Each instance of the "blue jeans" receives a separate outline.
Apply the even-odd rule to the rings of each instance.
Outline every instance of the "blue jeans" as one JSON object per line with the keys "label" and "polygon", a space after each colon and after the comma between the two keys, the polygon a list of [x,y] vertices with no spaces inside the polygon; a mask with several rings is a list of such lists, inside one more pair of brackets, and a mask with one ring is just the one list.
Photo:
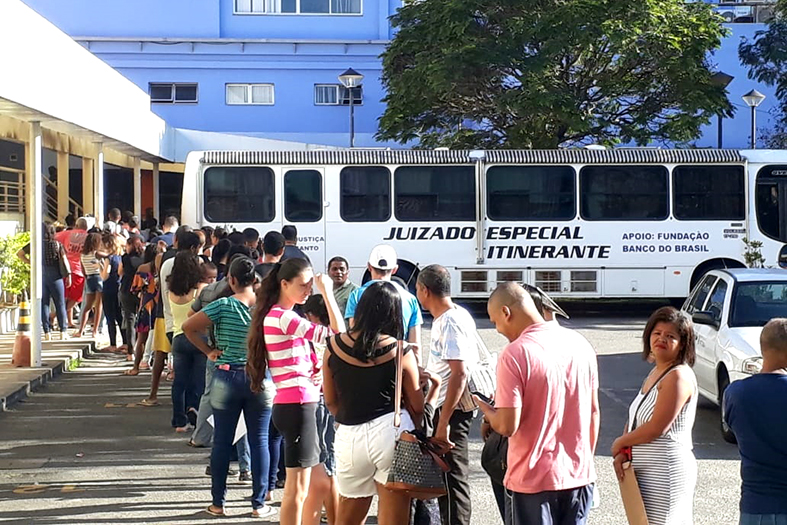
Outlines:
{"label": "blue jeans", "polygon": [[263,481],[269,470],[268,434],[273,400],[273,390],[270,386],[260,393],[252,393],[244,365],[231,365],[229,371],[217,368],[214,373],[211,389],[210,401],[214,416],[214,442],[211,457],[212,489],[212,504],[217,507],[224,507],[226,496],[226,477],[229,466],[234,436],[241,411],[243,412],[246,425],[251,458],[252,484],[252,507],[256,509],[264,506],[265,488]]}
{"label": "blue jeans", "polygon": [[268,484],[267,489],[269,493],[276,488],[280,466],[281,454],[283,442],[283,437],[275,426],[271,420],[269,427],[269,446],[270,462],[268,474]]}
{"label": "blue jeans", "polygon": [[50,322],[50,300],[54,303],[60,332],[67,331],[65,290],[64,283],[58,267],[43,266],[43,285],[41,306],[42,312],[42,327],[44,333],[48,333],[52,330],[52,326]]}
{"label": "blue jeans", "polygon": [[740,521],[740,525],[787,525],[787,514],[755,514],[741,513]]}
{"label": "blue jeans", "polygon": [[175,374],[171,392],[173,408],[173,414],[171,423],[173,427],[185,427],[189,421],[186,412],[190,409],[198,410],[201,397],[205,388],[206,355],[191,343],[184,334],[180,334],[174,338],[172,346]]}

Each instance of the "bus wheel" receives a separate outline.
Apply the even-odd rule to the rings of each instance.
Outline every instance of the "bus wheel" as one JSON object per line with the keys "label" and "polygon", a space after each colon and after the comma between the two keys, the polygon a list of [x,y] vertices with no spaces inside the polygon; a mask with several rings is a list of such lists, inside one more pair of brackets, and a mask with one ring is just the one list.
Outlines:
{"label": "bus wheel", "polygon": [[702,277],[708,272],[712,270],[731,268],[746,268],[743,264],[738,261],[731,259],[712,259],[704,262],[697,266],[692,275],[690,282],[690,286],[686,296],[688,296]]}

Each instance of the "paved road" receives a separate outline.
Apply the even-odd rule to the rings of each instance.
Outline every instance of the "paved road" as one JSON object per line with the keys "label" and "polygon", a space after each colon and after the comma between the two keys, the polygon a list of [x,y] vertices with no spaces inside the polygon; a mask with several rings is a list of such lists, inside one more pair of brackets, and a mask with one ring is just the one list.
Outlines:
{"label": "paved road", "polygon": [[[202,510],[209,502],[209,478],[203,476],[208,450],[187,448],[184,437],[174,435],[169,425],[168,383],[163,385],[163,407],[143,408],[132,405],[146,396],[150,376],[126,377],[118,375],[124,364],[108,359],[93,358],[77,371],[66,374],[9,413],[0,415],[0,523],[72,524],[93,523],[214,523]],[[569,305],[572,318],[566,324],[581,331],[599,351],[602,415],[601,438],[597,460],[601,506],[592,511],[591,524],[625,524],[608,451],[612,441],[624,426],[628,405],[649,367],[639,359],[640,333],[651,306],[635,307]],[[721,441],[718,429],[718,409],[701,400],[694,435],[699,466],[699,480],[695,503],[695,522],[699,524],[736,524],[739,477],[738,449]],[[481,443],[476,426],[472,438],[474,525],[499,524],[492,494],[479,463]],[[220,523],[249,523],[248,488],[234,484],[229,492],[228,517]],[[483,337],[493,351],[501,349],[505,341],[486,323],[482,308],[475,308]]]}

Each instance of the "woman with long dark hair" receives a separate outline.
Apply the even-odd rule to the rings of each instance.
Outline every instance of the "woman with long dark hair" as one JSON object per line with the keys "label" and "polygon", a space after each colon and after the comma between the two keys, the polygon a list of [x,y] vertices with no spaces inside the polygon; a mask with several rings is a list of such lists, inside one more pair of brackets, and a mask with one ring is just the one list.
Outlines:
{"label": "woman with long dark hair", "polygon": [[184,250],[176,254],[171,274],[167,277],[168,293],[174,328],[173,332],[172,353],[176,372],[171,391],[173,407],[172,426],[176,432],[190,432],[196,424],[200,398],[205,390],[206,355],[193,345],[183,333],[182,325],[186,320],[192,304],[200,290],[202,278],[200,264],[200,258],[191,251]]}
{"label": "woman with long dark hair", "polygon": [[[301,525],[303,517],[312,515],[311,501],[306,505],[312,467],[319,464],[320,452],[317,432],[316,413],[321,389],[315,380],[316,370],[309,341],[320,344],[325,342],[330,333],[329,328],[306,320],[293,311],[293,306],[304,304],[310,295],[313,283],[325,298],[332,330],[339,332],[344,330],[344,323],[332,292],[332,282],[327,275],[314,275],[310,264],[305,259],[289,259],[281,264],[277,263],[263,281],[257,293],[257,304],[249,333],[249,357],[247,368],[253,391],[259,391],[266,376],[270,374],[277,387],[273,410],[273,422],[283,436],[286,477],[280,520],[281,525]],[[314,507],[323,503],[314,498]]]}
{"label": "woman with long dark hair", "polygon": [[82,305],[80,324],[75,337],[81,338],[88,321],[91,310],[94,312],[92,333],[95,338],[100,332],[102,311],[103,281],[101,277],[101,271],[104,263],[101,261],[106,255],[100,252],[102,238],[100,233],[90,233],[86,238],[82,249],[81,262],[85,278],[85,299]]}
{"label": "woman with long dark hair", "polygon": [[124,375],[138,375],[146,343],[153,326],[154,315],[157,305],[158,292],[156,284],[156,269],[155,260],[158,253],[158,244],[148,244],[145,249],[143,262],[138,268],[133,280],[131,291],[139,297],[139,303],[135,326],[137,336],[134,351],[134,364],[132,369],[126,371]]}
{"label": "woman with long dark hair", "polygon": [[126,350],[129,360],[133,360],[133,355],[135,343],[135,321],[139,300],[137,296],[131,290],[135,275],[138,268],[144,261],[144,241],[139,235],[131,235],[126,243],[126,251],[121,258],[121,264],[118,270],[120,281],[119,298],[121,306],[122,318],[121,328],[125,332]]}
{"label": "woman with long dark hair", "polygon": [[219,240],[212,250],[211,259],[216,266],[218,271],[217,278],[219,280],[223,279],[226,273],[226,268],[229,256],[230,249],[232,248],[232,244],[228,239],[224,239]]}
{"label": "woman with long dark hair", "polygon": [[697,464],[693,452],[692,432],[697,407],[698,389],[695,375],[691,368],[695,361],[693,322],[688,315],[672,307],[661,307],[650,316],[643,333],[643,359],[655,364],[629,408],[629,419],[624,433],[611,444],[615,470],[620,481],[633,472],[622,467],[629,459],[642,496],[648,521],[652,525],[676,525],[693,523],[693,499],[697,476]]}
{"label": "woman with long dark hair", "polygon": [[[50,299],[54,303],[56,316],[61,336],[61,340],[68,339],[65,291],[65,280],[70,280],[70,273],[64,277],[61,273],[61,260],[68,260],[63,245],[55,240],[55,229],[53,225],[44,223],[43,262],[43,285],[41,306],[43,331],[45,340],[49,340],[52,327],[50,316]],[[30,245],[28,244],[25,248],[29,254]]]}
{"label": "woman with long dark hair", "polygon": [[[241,411],[244,415],[251,457],[252,483],[252,516],[261,518],[271,516],[275,511],[264,503],[267,474],[269,466],[268,434],[274,390],[271,380],[264,377],[253,392],[250,378],[246,371],[247,355],[246,339],[252,319],[251,310],[258,300],[253,288],[255,281],[254,261],[246,257],[238,256],[231,262],[227,278],[234,295],[215,300],[187,319],[182,325],[183,332],[190,342],[206,355],[215,370],[211,384],[210,401],[215,421],[210,467],[212,482],[212,503],[206,511],[213,516],[223,516],[226,497],[226,481],[235,432]],[[206,331],[213,328],[215,347],[211,348],[203,337]]]}
{"label": "woman with long dark hair", "polygon": [[373,496],[377,493],[379,500],[378,518],[381,524],[397,525],[409,523],[410,499],[405,495],[384,488],[393,459],[395,444],[399,432],[414,429],[414,421],[423,421],[424,397],[419,385],[419,374],[417,362],[409,347],[404,347],[402,387],[404,399],[401,423],[398,429],[394,425],[396,359],[398,344],[404,337],[401,298],[396,288],[390,282],[380,281],[368,287],[359,300],[353,326],[348,332],[329,338],[323,369],[325,402],[339,424],[335,440],[338,488],[340,497],[337,521],[343,525],[364,524]]}
{"label": "woman with long dark hair", "polygon": [[119,270],[121,266],[121,257],[124,252],[124,238],[119,234],[105,233],[102,238],[104,249],[108,255],[107,263],[103,268],[101,274],[103,281],[103,304],[110,345],[104,350],[113,352],[117,351],[117,329],[120,328],[123,345],[128,345],[127,334],[122,328],[122,319],[121,306],[119,298],[119,292],[121,281]]}

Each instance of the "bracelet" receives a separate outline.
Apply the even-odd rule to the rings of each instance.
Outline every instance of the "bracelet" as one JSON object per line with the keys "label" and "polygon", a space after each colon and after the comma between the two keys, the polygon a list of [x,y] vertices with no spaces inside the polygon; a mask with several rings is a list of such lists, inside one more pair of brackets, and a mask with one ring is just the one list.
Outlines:
{"label": "bracelet", "polygon": [[632,448],[630,447],[624,447],[620,449],[619,454],[621,453],[625,455],[628,462],[632,460]]}

